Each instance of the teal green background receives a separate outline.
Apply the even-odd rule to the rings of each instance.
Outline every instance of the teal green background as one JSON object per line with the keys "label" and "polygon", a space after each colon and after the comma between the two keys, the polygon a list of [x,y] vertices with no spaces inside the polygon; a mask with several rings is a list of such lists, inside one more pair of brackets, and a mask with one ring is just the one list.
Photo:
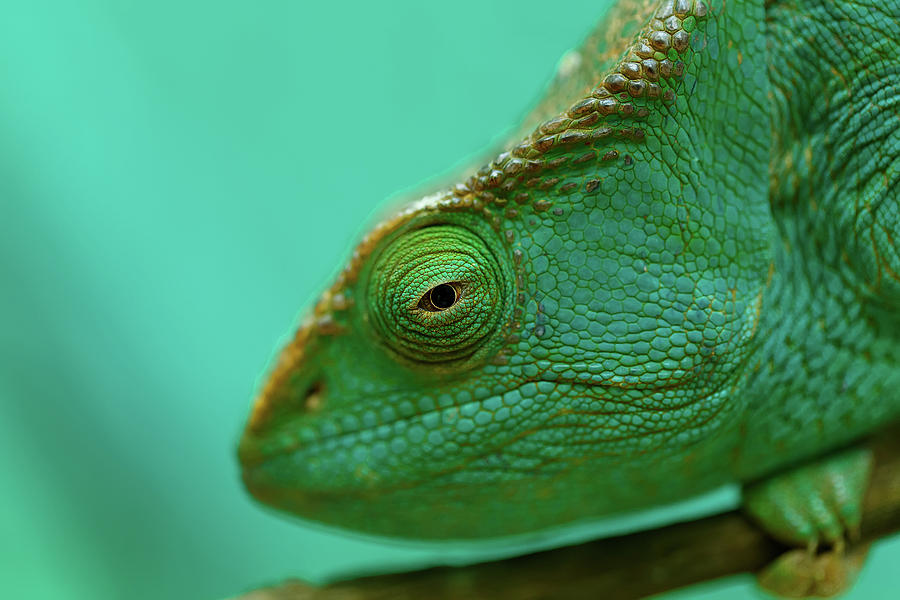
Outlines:
{"label": "teal green background", "polygon": [[[396,545],[339,534],[284,519],[253,504],[241,488],[233,450],[260,376],[300,314],[332,276],[383,200],[461,164],[499,139],[535,100],[559,57],[585,33],[603,12],[603,1],[557,0],[551,3],[469,0],[453,2],[323,3],[313,8],[297,2],[33,1],[6,5],[0,16],[0,327],[0,584],[4,598],[221,598],[292,575],[319,581],[342,572],[465,557],[467,547]],[[895,598],[900,537],[879,545],[851,598]],[[674,593],[669,598],[758,598],[748,576]]]}

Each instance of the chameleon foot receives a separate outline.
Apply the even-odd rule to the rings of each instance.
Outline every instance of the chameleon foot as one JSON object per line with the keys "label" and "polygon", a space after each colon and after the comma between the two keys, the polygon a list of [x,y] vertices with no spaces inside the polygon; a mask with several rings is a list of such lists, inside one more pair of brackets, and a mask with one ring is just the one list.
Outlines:
{"label": "chameleon foot", "polygon": [[[759,582],[763,588],[778,595],[787,597],[834,596],[850,587],[863,563],[867,547],[845,548],[845,542],[858,539],[863,499],[872,465],[872,453],[866,448],[853,448],[747,486],[744,491],[744,509],[773,537],[787,544],[804,548],[788,551],[760,573]],[[828,551],[817,552],[823,545]]]}
{"label": "chameleon foot", "polygon": [[820,554],[810,550],[797,549],[789,551],[779,557],[760,572],[757,579],[760,586],[772,594],[787,598],[832,597],[840,594],[851,587],[863,565],[870,545],[864,544],[845,551],[842,546]]}

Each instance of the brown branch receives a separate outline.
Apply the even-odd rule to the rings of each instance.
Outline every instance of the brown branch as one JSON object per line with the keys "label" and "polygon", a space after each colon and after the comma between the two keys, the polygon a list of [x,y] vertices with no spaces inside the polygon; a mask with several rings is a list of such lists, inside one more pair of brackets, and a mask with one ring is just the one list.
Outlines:
{"label": "brown branch", "polygon": [[[406,573],[372,576],[316,588],[298,581],[289,581],[277,587],[261,589],[242,596],[240,600],[408,600],[424,598],[454,600],[463,598],[472,600],[555,599],[575,600],[601,597],[611,600],[633,599],[733,574],[758,571],[787,549],[768,537],[738,510],[690,522],[466,567],[440,567]],[[866,543],[900,530],[900,429],[894,428],[883,434],[875,444],[876,464],[865,502],[861,542]]]}

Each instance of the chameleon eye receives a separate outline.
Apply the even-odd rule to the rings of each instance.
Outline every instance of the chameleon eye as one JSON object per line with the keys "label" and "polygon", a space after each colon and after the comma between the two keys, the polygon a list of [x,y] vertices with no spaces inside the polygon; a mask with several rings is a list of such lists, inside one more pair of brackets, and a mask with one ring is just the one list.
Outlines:
{"label": "chameleon eye", "polygon": [[441,224],[406,231],[390,241],[377,256],[368,275],[367,298],[369,322],[381,343],[414,363],[470,364],[470,359],[495,351],[501,328],[509,317],[515,279],[505,262],[501,260],[503,248],[494,241],[488,241],[467,227]]}
{"label": "chameleon eye", "polygon": [[421,299],[418,304],[418,307],[429,312],[438,312],[446,310],[456,305],[460,297],[461,290],[460,289],[461,285],[458,281],[440,284],[430,289]]}

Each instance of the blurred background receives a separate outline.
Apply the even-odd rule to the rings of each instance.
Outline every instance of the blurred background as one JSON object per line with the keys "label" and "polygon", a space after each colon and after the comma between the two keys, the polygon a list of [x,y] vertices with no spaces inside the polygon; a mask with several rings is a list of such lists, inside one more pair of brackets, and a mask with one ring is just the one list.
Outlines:
{"label": "blurred background", "polygon": [[[536,97],[562,54],[579,40],[605,10],[598,0],[554,0],[553,5],[507,0],[438,3],[398,0],[391,3],[208,2],[102,0],[33,0],[5,5],[0,22],[0,283],[0,596],[20,598],[104,599],[109,598],[219,599],[291,576],[321,581],[340,573],[466,557],[473,548],[394,544],[348,536],[284,519],[253,504],[241,488],[233,450],[259,379],[299,315],[331,278],[383,201],[465,162],[513,126]],[[879,544],[850,599],[895,598],[900,539]],[[750,577],[738,577],[665,596],[669,598],[757,598]]]}

